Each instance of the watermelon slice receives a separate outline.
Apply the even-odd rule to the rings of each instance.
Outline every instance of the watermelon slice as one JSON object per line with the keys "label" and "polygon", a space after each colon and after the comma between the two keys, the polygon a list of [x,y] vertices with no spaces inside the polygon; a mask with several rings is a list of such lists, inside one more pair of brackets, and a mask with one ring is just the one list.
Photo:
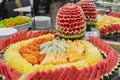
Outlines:
{"label": "watermelon slice", "polygon": [[[103,50],[103,49],[105,46],[105,45],[104,41],[99,39],[98,43],[99,47],[99,48]],[[101,46],[101,44],[102,44],[102,45]]]}
{"label": "watermelon slice", "polygon": [[0,74],[5,76],[7,80],[18,80],[22,75],[22,74],[18,72],[13,69],[12,69],[5,64],[4,63],[0,58]]}
{"label": "watermelon slice", "polygon": [[108,63],[110,68],[109,72],[110,71],[111,71],[113,67],[113,63],[111,63],[113,60],[111,56],[110,55]]}
{"label": "watermelon slice", "polygon": [[15,35],[15,34],[11,36],[11,42],[14,43],[16,42],[16,38],[17,38]]}
{"label": "watermelon slice", "polygon": [[[72,78],[75,78],[71,76],[75,74],[72,73],[72,68],[69,70],[64,80],[74,80]],[[74,79],[75,80],[75,79]]]}
{"label": "watermelon slice", "polygon": [[68,71],[68,72],[64,80],[76,80],[77,79],[79,75],[79,70],[75,67],[73,66],[69,68]]}
{"label": "watermelon slice", "polygon": [[110,62],[109,58],[107,58],[105,59],[107,63],[106,64],[106,72],[109,73],[111,69],[110,68],[109,60]]}
{"label": "watermelon slice", "polygon": [[[54,76],[53,80],[58,80],[59,75],[60,76],[64,69],[62,68],[58,69],[57,68],[54,72],[53,70],[53,78]],[[57,74],[56,75],[56,73],[57,73]]]}
{"label": "watermelon slice", "polygon": [[102,75],[102,66],[101,68],[102,63],[98,63],[96,66],[98,67],[96,78],[96,80],[100,80],[100,78]]}
{"label": "watermelon slice", "polygon": [[91,74],[93,68],[91,66],[86,68],[87,70],[87,71],[84,77],[84,80],[88,80]]}
{"label": "watermelon slice", "polygon": [[72,72],[75,77],[75,80],[76,80],[79,75],[79,71],[76,67],[72,66]]}
{"label": "watermelon slice", "polygon": [[90,36],[89,40],[95,45],[96,44],[95,41],[95,37],[91,36]]}
{"label": "watermelon slice", "polygon": [[6,41],[6,46],[8,46],[12,43],[10,43],[10,38],[7,38]]}
{"label": "watermelon slice", "polygon": [[53,77],[54,76],[53,73],[54,75],[53,71],[48,71],[46,72],[42,72],[40,80],[54,80]]}
{"label": "watermelon slice", "polygon": [[51,78],[48,76],[49,72],[46,72],[45,71],[41,72],[41,75],[37,75],[42,77],[39,79],[43,80],[47,80]]}
{"label": "watermelon slice", "polygon": [[27,80],[40,80],[41,76],[42,73],[38,72],[34,72],[30,74],[29,74],[26,79]]}
{"label": "watermelon slice", "polygon": [[0,53],[3,49],[3,42],[4,41],[0,40],[0,46],[1,44],[0,49]]}
{"label": "watermelon slice", "polygon": [[3,66],[3,70],[5,71],[4,74],[6,76],[7,80],[18,80],[22,75],[22,74],[14,70],[9,68],[10,67],[6,67],[6,66],[7,65]]}
{"label": "watermelon slice", "polygon": [[34,32],[30,31],[28,36],[28,40],[30,38],[33,38],[33,33]]}
{"label": "watermelon slice", "polygon": [[0,74],[3,75],[4,73],[3,68],[2,70],[4,63],[0,57]]}
{"label": "watermelon slice", "polygon": [[[109,55],[111,51],[111,48],[106,42],[104,47],[106,47],[101,50],[104,50],[106,55]],[[105,50],[105,48],[106,48],[106,49]]]}
{"label": "watermelon slice", "polygon": [[77,79],[75,80],[84,80],[84,76],[86,73],[85,74],[83,69],[80,69],[79,71],[79,75]]}
{"label": "watermelon slice", "polygon": [[70,68],[64,68],[62,73],[59,75],[58,80],[64,80],[67,75],[68,72],[70,72]]}
{"label": "watermelon slice", "polygon": [[92,80],[96,79],[96,75],[97,73],[98,67],[95,65],[92,70],[91,74],[88,80]]}
{"label": "watermelon slice", "polygon": [[101,40],[99,38],[95,38],[98,40],[96,40],[96,44],[95,47],[96,45],[99,49],[101,45]]}

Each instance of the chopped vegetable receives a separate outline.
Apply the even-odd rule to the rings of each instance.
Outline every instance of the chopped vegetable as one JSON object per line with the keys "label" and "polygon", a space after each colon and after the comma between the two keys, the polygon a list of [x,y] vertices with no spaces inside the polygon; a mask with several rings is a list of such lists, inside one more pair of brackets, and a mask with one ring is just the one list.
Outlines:
{"label": "chopped vegetable", "polygon": [[12,18],[12,17],[8,19],[3,19],[5,20],[0,21],[0,28],[11,27],[12,27],[23,24],[27,23],[31,21],[32,21],[32,19],[28,17],[18,16],[14,18]]}

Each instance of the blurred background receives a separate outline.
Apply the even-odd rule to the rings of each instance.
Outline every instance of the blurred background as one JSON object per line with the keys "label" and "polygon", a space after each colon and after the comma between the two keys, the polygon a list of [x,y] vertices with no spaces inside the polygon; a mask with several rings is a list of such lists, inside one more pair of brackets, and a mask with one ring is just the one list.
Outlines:
{"label": "blurred background", "polygon": [[[75,3],[79,1],[80,0],[0,0],[0,20],[7,19],[5,18],[15,17],[19,15],[26,16],[49,16],[51,20],[51,28],[54,29],[56,17],[57,12],[60,7],[67,3]],[[119,4],[117,7],[115,5],[111,6],[112,5],[108,6],[110,5],[106,6],[108,5],[102,5],[98,2],[102,0],[94,0],[92,1],[96,4],[97,8],[97,11],[99,11],[103,13],[104,14],[108,13],[113,10],[115,11],[115,9],[117,9],[116,11],[119,12],[119,6],[118,8]],[[34,8],[32,9],[32,8],[31,9],[32,5],[31,1],[33,1]],[[108,2],[110,1],[108,0],[107,0]],[[114,2],[116,1],[111,1]],[[32,11],[30,10],[34,10]],[[118,0],[117,1],[118,3]]]}

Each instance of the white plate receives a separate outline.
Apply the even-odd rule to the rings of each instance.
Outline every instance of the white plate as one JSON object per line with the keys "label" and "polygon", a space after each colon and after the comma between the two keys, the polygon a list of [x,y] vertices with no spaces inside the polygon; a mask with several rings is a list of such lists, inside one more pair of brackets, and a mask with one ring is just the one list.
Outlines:
{"label": "white plate", "polygon": [[46,16],[35,16],[35,20],[40,21],[52,20],[49,18],[51,17]]}
{"label": "white plate", "polygon": [[3,38],[7,37],[17,32],[17,29],[13,28],[0,28],[0,39]]}

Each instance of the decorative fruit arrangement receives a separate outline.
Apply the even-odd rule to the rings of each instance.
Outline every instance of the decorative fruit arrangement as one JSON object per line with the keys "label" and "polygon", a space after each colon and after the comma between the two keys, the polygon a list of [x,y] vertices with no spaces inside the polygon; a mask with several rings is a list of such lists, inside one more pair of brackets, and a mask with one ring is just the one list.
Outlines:
{"label": "decorative fruit arrangement", "polygon": [[96,28],[100,29],[103,28],[104,28],[109,25],[114,24],[120,24],[120,19],[118,18],[106,15],[102,15],[104,16],[99,16],[98,20],[99,18],[100,20],[99,19],[97,23]]}
{"label": "decorative fruit arrangement", "polygon": [[32,21],[32,19],[27,17],[20,16],[16,16],[18,17],[12,18],[12,17],[8,19],[3,19],[5,20],[0,21],[0,28],[8,27],[12,27],[23,24],[27,23]]}
{"label": "decorative fruit arrangement", "polygon": [[109,25],[103,28],[101,28],[101,34],[102,36],[109,35],[116,34],[120,32],[120,24],[113,24]]}
{"label": "decorative fruit arrangement", "polygon": [[[30,32],[25,31],[13,35],[10,37],[0,41],[0,42],[2,46],[0,46],[0,51],[3,51],[9,44],[9,47],[2,53],[4,56],[4,58],[0,58],[0,75],[4,76],[7,80],[20,80],[18,79],[25,80],[35,80],[39,79],[44,80],[90,80],[109,80],[109,79],[113,73],[114,73],[119,70],[120,65],[120,61],[118,53],[107,43],[104,41],[98,38],[93,37],[89,37],[91,42],[83,40],[77,40],[73,41],[69,40],[63,40],[65,39],[59,40],[59,39],[54,36],[56,36],[55,32],[50,31],[46,31]],[[55,41],[55,46],[59,47],[56,49],[63,48],[60,46],[66,45],[66,47],[64,46],[66,51],[65,52],[53,53],[53,51],[50,51],[50,53],[42,53],[41,50],[48,46],[51,47],[52,40],[54,43]],[[45,56],[43,57],[40,56],[36,59],[40,60],[40,63],[33,64],[27,60],[26,56],[30,58],[34,61],[32,57],[28,55],[24,56],[21,55],[24,54],[29,54],[27,53],[34,55],[38,54],[43,55]],[[58,46],[61,42],[62,44]],[[48,34],[48,33],[52,33],[53,34]],[[23,37],[18,37],[18,36],[22,36]],[[46,49],[49,50],[49,48]],[[23,52],[20,51],[24,50],[23,51]],[[44,45],[47,44],[49,45]],[[25,50],[27,49],[28,51]],[[37,53],[35,52],[38,51]],[[56,42],[57,40],[57,44]]]}
{"label": "decorative fruit arrangement", "polygon": [[97,15],[96,8],[95,4],[90,0],[82,0],[78,2],[77,5],[78,5],[82,8],[85,15],[85,19],[87,24],[87,30],[90,30],[91,27],[95,27],[96,26],[97,18],[96,20]]}
{"label": "decorative fruit arrangement", "polygon": [[85,18],[84,15],[83,11],[78,5],[71,3],[69,3],[60,8],[57,14],[56,23],[56,31],[59,36],[66,39],[73,39],[71,40],[77,39],[83,37],[86,29],[85,19],[83,18]]}
{"label": "decorative fruit arrangement", "polygon": [[[60,41],[62,40],[54,40],[56,39],[53,35],[49,34],[47,34],[34,39],[34,38],[29,40],[23,41],[10,45],[6,51],[4,55],[4,59],[8,65],[16,70],[22,72],[20,73],[27,74],[36,71],[40,71],[53,70],[64,67],[67,67],[73,65],[77,67],[78,68],[83,68],[88,66],[92,66],[101,61],[102,61],[102,56],[101,56],[99,51],[90,43],[86,41],[73,41],[73,42],[69,40],[65,41],[67,40]],[[52,46],[53,47],[48,43],[52,42]],[[17,65],[13,65],[16,63],[17,63]],[[15,62],[18,61],[19,61],[19,63]],[[51,49],[52,47],[55,49]],[[94,56],[94,60],[92,59]],[[23,65],[20,64],[23,63]],[[40,49],[39,47],[40,45]],[[27,71],[26,69],[27,67]],[[80,64],[82,65],[79,65]]]}
{"label": "decorative fruit arrangement", "polygon": [[109,25],[101,29],[100,30],[101,36],[103,39],[116,41],[120,41],[120,24],[112,24],[110,25]]}
{"label": "decorative fruit arrangement", "polygon": [[106,15],[100,16],[99,14],[98,19],[98,20],[96,28],[100,30],[101,36],[103,38],[109,40],[116,41],[120,41],[120,18],[110,16]]}

